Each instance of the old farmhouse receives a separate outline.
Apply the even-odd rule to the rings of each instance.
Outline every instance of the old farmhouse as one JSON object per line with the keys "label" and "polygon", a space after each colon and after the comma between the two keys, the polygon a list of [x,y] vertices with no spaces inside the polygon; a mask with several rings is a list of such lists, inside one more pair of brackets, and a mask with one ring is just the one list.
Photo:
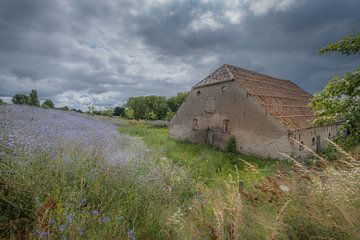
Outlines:
{"label": "old farmhouse", "polygon": [[261,74],[238,67],[229,65],[224,65],[194,86],[173,119],[170,124],[170,136],[177,139],[189,140],[195,143],[205,143],[223,148],[225,148],[227,140],[232,136],[236,139],[237,151],[244,153],[273,158],[284,158],[279,152],[287,154],[296,158],[305,158],[311,154],[299,142],[317,152],[323,148],[327,143],[324,138],[330,138],[336,134],[338,126],[315,127],[310,123],[314,116],[313,111],[308,106],[311,95],[295,84],[288,80],[284,80]]}

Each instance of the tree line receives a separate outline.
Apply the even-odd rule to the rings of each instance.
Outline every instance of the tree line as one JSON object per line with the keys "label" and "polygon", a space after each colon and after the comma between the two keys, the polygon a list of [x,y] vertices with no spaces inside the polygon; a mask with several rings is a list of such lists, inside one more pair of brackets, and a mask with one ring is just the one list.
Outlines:
{"label": "tree line", "polygon": [[[142,119],[147,120],[171,120],[180,106],[186,98],[187,94],[186,92],[178,92],[175,96],[169,97],[150,95],[152,96],[146,96],[130,97],[124,105],[115,107],[110,107],[100,110],[93,105],[88,106],[86,113],[94,115],[111,116],[117,116],[129,119],[134,119],[138,120]],[[81,110],[75,109],[71,109],[66,106],[56,108],[52,100],[51,99],[47,99],[41,103],[36,89],[32,89],[29,95],[21,94],[15,94],[12,98],[12,103],[27,105],[49,109],[58,109],[68,111],[82,112]],[[0,104],[4,104],[4,103],[0,98]]]}
{"label": "tree line", "polygon": [[[82,112],[81,110],[75,109],[71,109],[67,106],[60,107],[56,108],[52,100],[51,99],[47,99],[41,103],[40,102],[37,90],[36,89],[32,89],[29,95],[23,94],[15,94],[12,98],[12,103],[15,104],[24,105],[28,105],[36,107],[41,107],[47,109],[58,109],[60,110]],[[0,98],[0,104],[4,104],[4,103]]]}
{"label": "tree line", "polygon": [[134,119],[138,120],[142,119],[147,120],[171,120],[180,106],[186,98],[187,94],[186,92],[178,92],[175,96],[169,97],[150,95],[152,96],[146,96],[130,97],[124,105],[113,108],[107,108],[103,110],[98,110],[92,105],[88,107],[87,113],[96,115],[113,116],[118,116],[129,119]]}

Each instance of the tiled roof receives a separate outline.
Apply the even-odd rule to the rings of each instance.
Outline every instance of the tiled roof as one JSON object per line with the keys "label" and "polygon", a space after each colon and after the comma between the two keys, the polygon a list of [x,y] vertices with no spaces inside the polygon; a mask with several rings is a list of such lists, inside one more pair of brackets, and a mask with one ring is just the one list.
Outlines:
{"label": "tiled roof", "polygon": [[227,81],[235,81],[247,91],[250,96],[254,96],[259,102],[271,115],[282,123],[290,130],[297,130],[312,127],[311,121],[314,117],[313,111],[308,105],[312,96],[300,87],[288,80],[284,80],[261,74],[238,67],[229,65],[224,65],[194,86],[195,88]]}

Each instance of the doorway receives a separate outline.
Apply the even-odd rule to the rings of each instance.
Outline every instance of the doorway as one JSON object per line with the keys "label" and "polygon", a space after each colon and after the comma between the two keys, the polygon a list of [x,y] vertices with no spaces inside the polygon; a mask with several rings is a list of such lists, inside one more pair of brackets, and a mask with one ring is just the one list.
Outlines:
{"label": "doorway", "polygon": [[213,145],[214,135],[213,130],[210,130],[208,127],[206,135],[206,143],[210,145]]}
{"label": "doorway", "polygon": [[321,140],[320,135],[317,135],[316,138],[316,153],[319,153],[321,149]]}

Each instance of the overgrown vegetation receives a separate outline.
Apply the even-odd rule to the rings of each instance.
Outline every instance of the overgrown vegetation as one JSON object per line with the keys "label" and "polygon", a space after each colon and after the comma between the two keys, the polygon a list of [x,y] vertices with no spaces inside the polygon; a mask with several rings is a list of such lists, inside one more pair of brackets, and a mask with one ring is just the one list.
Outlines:
{"label": "overgrown vegetation", "polygon": [[[229,152],[223,152],[206,145],[198,145],[186,142],[177,141],[169,138],[167,128],[160,128],[154,127],[143,121],[127,121],[125,125],[123,123],[120,132],[139,137],[152,149],[156,149],[153,153],[155,158],[166,157],[178,165],[187,169],[193,178],[205,184],[211,185],[221,182],[225,179],[228,179],[230,174],[234,179],[239,173],[246,185],[250,185],[261,176],[268,176],[281,166],[283,163],[276,160],[264,159],[246,155],[236,154]],[[247,171],[247,162],[254,164],[259,170],[259,174],[254,174]]]}
{"label": "overgrown vegetation", "polygon": [[[339,121],[343,124],[343,128],[347,130],[347,135],[340,140],[346,143],[347,147],[356,145],[360,143],[360,67],[348,73],[341,77],[334,77],[323,90],[315,95],[312,101],[311,106],[316,110],[317,118],[314,124],[321,125],[331,124]],[[354,33],[335,43],[332,43],[320,50],[320,53],[336,52],[347,55],[356,54],[360,53],[360,33]]]}
{"label": "overgrown vegetation", "polygon": [[90,152],[85,152],[74,145],[65,148],[56,155],[50,155],[45,152],[24,155],[20,151],[14,152],[5,145],[1,145],[7,154],[1,155],[0,166],[0,205],[2,210],[0,220],[0,233],[2,238],[14,237],[52,239],[176,239],[357,239],[360,226],[360,163],[337,145],[333,145],[339,154],[339,159],[331,163],[321,156],[307,167],[293,160],[288,163],[218,151],[205,145],[196,145],[169,139],[166,128],[154,128],[142,121],[129,121],[121,127],[121,131],[141,138],[151,150],[146,158],[127,165],[110,165],[101,158],[101,149],[94,149]]}

